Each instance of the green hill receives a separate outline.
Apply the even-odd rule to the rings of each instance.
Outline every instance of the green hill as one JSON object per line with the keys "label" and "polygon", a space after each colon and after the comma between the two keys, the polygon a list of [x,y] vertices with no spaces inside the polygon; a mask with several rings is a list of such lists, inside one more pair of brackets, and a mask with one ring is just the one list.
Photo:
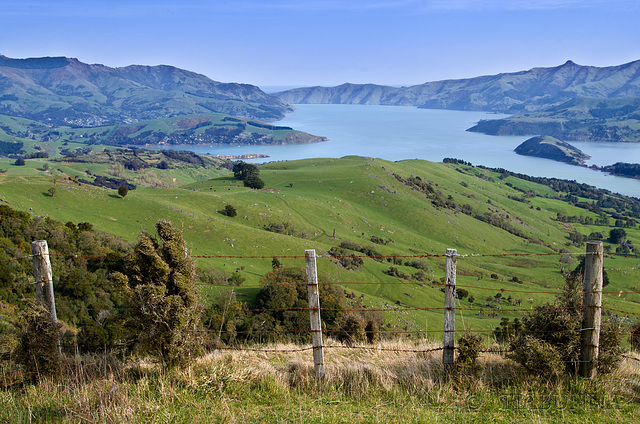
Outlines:
{"label": "green hill", "polygon": [[529,139],[520,144],[514,151],[521,155],[538,157],[550,159],[574,165],[584,165],[584,161],[591,157],[573,146],[567,143],[550,136],[537,136]]}
{"label": "green hill", "polygon": [[631,97],[620,99],[586,98],[577,98],[544,111],[519,114],[504,119],[492,120],[483,120],[468,130],[493,135],[535,135],[542,134],[565,140],[578,141],[635,142],[640,141],[640,97]]}
{"label": "green hill", "polygon": [[69,125],[84,127],[118,124],[183,115],[217,112],[251,119],[270,120],[279,119],[292,108],[284,102],[263,92],[257,87],[248,84],[226,83],[214,81],[203,75],[170,66],[145,66],[135,65],[118,68],[112,68],[98,64],[86,64],[76,59],[63,57],[53,57],[14,59],[0,55],[0,114],[26,118],[55,125]]}
{"label": "green hill", "polygon": [[[442,311],[429,311],[422,308],[442,308],[443,298],[439,283],[444,276],[444,255],[446,248],[456,248],[462,256],[458,261],[458,285],[469,293],[461,303],[464,323],[479,331],[494,328],[502,317],[517,317],[523,308],[535,307],[552,298],[563,284],[562,271],[571,271],[577,264],[575,254],[584,252],[583,242],[590,238],[606,238],[615,226],[624,227],[627,237],[624,245],[606,243],[608,252],[631,252],[640,237],[637,226],[640,209],[640,201],[571,182],[527,178],[499,170],[490,170],[457,163],[437,164],[419,160],[394,162],[358,157],[336,159],[314,159],[261,165],[260,176],[266,183],[264,190],[247,189],[229,173],[176,188],[158,189],[141,187],[121,199],[114,190],[85,185],[61,175],[72,168],[51,162],[48,171],[41,171],[44,160],[27,160],[25,166],[15,166],[6,160],[0,162],[5,173],[0,176],[1,201],[11,207],[66,222],[92,222],[95,228],[133,241],[142,227],[150,229],[158,219],[169,219],[180,227],[200,267],[238,273],[247,279],[244,285],[233,289],[250,303],[257,292],[258,279],[271,269],[272,258],[277,256],[284,266],[304,266],[304,250],[314,248],[322,257],[318,260],[319,272],[364,299],[365,304],[385,311],[386,320],[410,329],[441,329]],[[605,306],[631,312],[638,311],[636,259],[617,256],[605,259],[613,294],[605,295]],[[326,253],[340,245],[383,256],[379,259],[365,257],[363,266],[355,271],[343,267]],[[481,311],[502,296],[500,313]],[[239,212],[233,219],[221,213],[229,203]],[[222,287],[201,285],[203,294],[217,294]],[[46,193],[54,185],[57,189],[55,198]],[[414,308],[408,311],[392,311],[397,306]],[[157,169],[157,173],[178,171]]]}
{"label": "green hill", "polygon": [[[0,115],[0,140],[9,143],[23,143],[25,152],[34,153],[34,143],[40,150],[45,149],[53,157],[66,147],[63,143],[75,143],[92,146],[99,145],[124,146],[143,146],[147,144],[180,145],[213,144],[238,145],[297,144],[325,141],[327,138],[315,136],[286,127],[273,125],[251,120],[237,118],[217,113],[209,113],[143,121],[133,124],[113,125],[94,127],[79,127],[61,126],[57,127],[26,119]],[[0,156],[16,153],[12,150],[0,151]]]}

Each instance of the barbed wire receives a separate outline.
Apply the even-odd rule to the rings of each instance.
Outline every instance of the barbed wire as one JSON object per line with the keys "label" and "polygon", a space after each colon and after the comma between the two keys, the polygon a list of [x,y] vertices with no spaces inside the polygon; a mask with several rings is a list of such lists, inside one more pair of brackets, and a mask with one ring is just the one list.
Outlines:
{"label": "barbed wire", "polygon": [[[457,258],[481,258],[485,257],[494,258],[522,257],[533,256],[582,256],[595,255],[595,253],[583,252],[523,252],[519,253],[514,252],[510,253],[497,253],[493,254],[483,253],[457,254],[453,255]],[[409,255],[405,254],[380,254],[374,255],[358,254],[334,255],[327,253],[316,253],[315,257],[327,259],[356,258],[384,259],[405,258],[445,258],[452,255],[429,253],[413,254]],[[280,254],[260,255],[231,255],[227,254],[207,255],[195,255],[193,254],[189,257],[197,259],[267,259],[272,260],[273,258],[282,259],[305,259],[307,255],[284,255]],[[49,252],[47,256],[54,257],[95,258],[107,258],[107,255],[90,255],[79,253],[66,254]],[[611,256],[629,258],[640,259],[640,256],[617,254],[605,253],[604,257]],[[0,261],[8,261],[32,258],[34,255],[27,255],[16,258],[7,258]]]}

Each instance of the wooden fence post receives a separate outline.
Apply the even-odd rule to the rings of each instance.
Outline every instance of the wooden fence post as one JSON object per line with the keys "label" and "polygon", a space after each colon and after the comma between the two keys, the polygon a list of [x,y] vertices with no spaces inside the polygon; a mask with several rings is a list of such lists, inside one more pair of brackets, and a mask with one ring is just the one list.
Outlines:
{"label": "wooden fence post", "polygon": [[323,379],[325,374],[324,363],[323,342],[321,325],[320,304],[318,284],[315,249],[305,250],[305,258],[307,281],[308,297],[312,338],[314,365],[315,373],[317,379]]}
{"label": "wooden fence post", "polygon": [[[55,304],[52,275],[52,271],[47,241],[45,240],[32,241],[32,250],[33,270],[35,281],[35,285],[37,302],[45,308],[49,312],[52,323],[56,326],[58,322]],[[58,353],[61,354],[61,346],[59,338],[58,341]]]}
{"label": "wooden fence post", "polygon": [[444,333],[443,350],[443,367],[445,371],[453,364],[454,358],[455,332],[455,297],[456,275],[456,261],[457,249],[446,249],[446,272],[445,295]]}
{"label": "wooden fence post", "polygon": [[603,280],[603,243],[600,241],[589,241],[587,245],[583,282],[583,319],[581,335],[581,359],[579,371],[582,377],[591,378],[595,378],[596,374],[596,362],[598,357],[601,320],[601,311]]}

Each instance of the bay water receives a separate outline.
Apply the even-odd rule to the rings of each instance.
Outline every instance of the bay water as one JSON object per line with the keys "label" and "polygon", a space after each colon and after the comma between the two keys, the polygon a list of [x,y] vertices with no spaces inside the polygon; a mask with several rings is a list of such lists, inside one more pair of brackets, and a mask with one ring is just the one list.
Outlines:
{"label": "bay water", "polygon": [[[268,146],[227,146],[223,145],[173,146],[165,148],[190,150],[200,154],[225,155],[264,154],[270,157],[251,160],[255,162],[266,162],[320,157],[337,158],[349,155],[365,156],[395,161],[415,158],[438,162],[447,157],[461,159],[477,165],[500,168],[532,176],[551,177],[573,180],[635,197],[640,197],[640,180],[612,176],[602,172],[545,159],[517,155],[513,149],[530,137],[520,136],[492,136],[465,131],[481,119],[498,119],[507,115],[476,112],[422,109],[406,106],[353,105],[321,105],[295,105],[296,111],[274,124],[288,126],[294,129],[329,138],[326,142],[300,145]],[[618,162],[640,163],[640,143],[569,142],[592,157],[586,164],[608,165]]]}

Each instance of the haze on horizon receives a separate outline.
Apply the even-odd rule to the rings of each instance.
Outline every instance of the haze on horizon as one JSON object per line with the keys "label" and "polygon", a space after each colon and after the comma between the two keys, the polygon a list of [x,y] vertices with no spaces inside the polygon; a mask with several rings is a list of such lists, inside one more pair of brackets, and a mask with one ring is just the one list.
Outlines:
{"label": "haze on horizon", "polygon": [[204,74],[217,81],[250,83],[261,86],[282,86],[337,85],[345,82],[408,85],[444,79],[463,78],[555,66],[570,60],[582,65],[613,66],[640,59],[640,18],[640,3],[635,0],[308,0],[240,0],[236,1],[174,0],[19,1],[5,0],[0,11],[0,54],[17,58],[52,56],[74,57],[86,63],[101,63],[111,67],[166,64]]}

